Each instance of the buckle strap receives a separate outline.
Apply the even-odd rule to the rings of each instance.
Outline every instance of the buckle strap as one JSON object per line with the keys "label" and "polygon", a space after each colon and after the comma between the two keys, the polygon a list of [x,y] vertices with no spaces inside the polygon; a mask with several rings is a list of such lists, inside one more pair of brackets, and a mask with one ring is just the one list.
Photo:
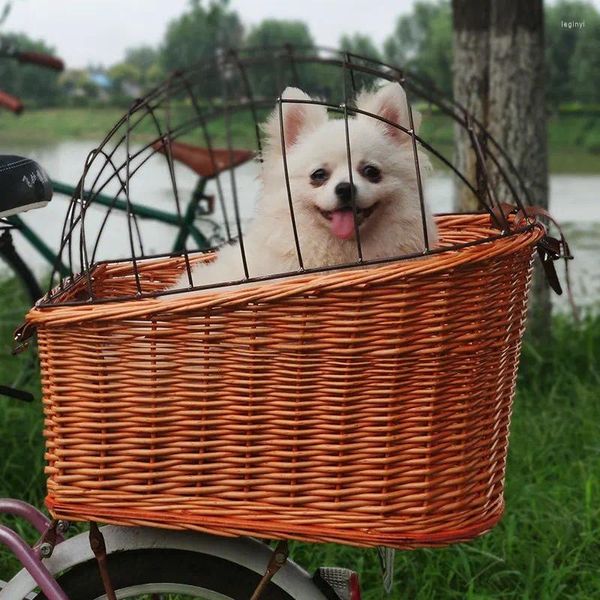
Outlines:
{"label": "buckle strap", "polygon": [[514,216],[517,221],[525,221],[531,219],[545,218],[557,228],[559,235],[559,240],[547,234],[539,240],[536,246],[548,284],[558,295],[562,295],[563,291],[554,264],[556,260],[563,259],[565,266],[565,280],[567,291],[567,298],[575,320],[579,322],[579,310],[574,299],[569,270],[569,261],[574,258],[560,224],[554,218],[543,206],[525,206],[521,208],[506,203],[502,203],[493,209],[496,215],[506,219],[510,216]]}

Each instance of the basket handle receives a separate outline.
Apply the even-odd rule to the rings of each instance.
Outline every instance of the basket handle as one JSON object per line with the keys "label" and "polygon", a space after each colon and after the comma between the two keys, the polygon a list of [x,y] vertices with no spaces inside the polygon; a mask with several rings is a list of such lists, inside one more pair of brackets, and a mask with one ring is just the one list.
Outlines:
{"label": "basket handle", "polygon": [[35,333],[37,327],[26,321],[19,326],[14,332],[13,337],[13,348],[11,352],[12,355],[16,355],[21,353],[29,347],[29,341]]}

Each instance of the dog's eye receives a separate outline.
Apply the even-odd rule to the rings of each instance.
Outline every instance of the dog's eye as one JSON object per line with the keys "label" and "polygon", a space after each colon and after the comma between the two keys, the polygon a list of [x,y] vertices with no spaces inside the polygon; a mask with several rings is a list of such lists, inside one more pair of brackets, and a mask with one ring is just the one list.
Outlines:
{"label": "dog's eye", "polygon": [[324,169],[320,168],[311,173],[310,177],[312,181],[317,183],[321,183],[327,180],[329,176],[328,172]]}
{"label": "dog's eye", "polygon": [[375,183],[381,181],[381,170],[376,167],[372,165],[365,165],[362,170],[362,175],[366,178]]}

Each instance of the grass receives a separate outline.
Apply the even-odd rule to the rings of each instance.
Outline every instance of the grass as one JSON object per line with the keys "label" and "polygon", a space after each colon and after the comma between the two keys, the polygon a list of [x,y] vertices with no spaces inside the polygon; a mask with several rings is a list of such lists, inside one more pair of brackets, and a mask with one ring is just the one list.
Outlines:
{"label": "grass", "polygon": [[[35,146],[71,139],[101,140],[124,112],[121,108],[108,107],[89,109],[82,108],[30,110],[18,118],[6,113],[0,115],[0,137],[8,149],[11,144],[21,148],[24,144]],[[600,120],[593,116],[567,114],[552,117],[549,122],[549,164],[551,173],[568,173],[579,174],[600,172]],[[446,156],[452,158],[453,125],[448,119],[438,114],[424,114],[422,135]],[[232,119],[232,138],[235,145],[255,147],[254,126],[249,114]],[[216,144],[226,144],[223,120],[217,120],[210,127]],[[140,141],[155,137],[156,133],[150,126],[141,130]],[[198,142],[200,132],[188,140]],[[192,116],[191,108],[187,107],[180,116],[187,113]]]}
{"label": "grass", "polygon": [[[43,145],[68,140],[78,139],[100,141],[122,117],[125,111],[123,108],[107,107],[90,109],[81,108],[29,110],[18,117],[6,114],[0,114],[0,137],[6,145],[29,146]],[[249,112],[232,115],[230,122],[231,134],[234,146],[256,147],[254,123]],[[153,140],[159,136],[153,121],[146,116],[135,129],[134,140],[141,143]],[[226,131],[224,118],[208,121],[208,130],[213,142],[219,145],[226,145]],[[174,129],[179,124],[195,119],[195,112],[191,106],[179,106],[173,110],[170,118]],[[182,137],[181,140],[198,143],[203,136],[199,126],[195,126],[192,135]],[[158,110],[155,114],[163,130],[168,129],[166,111]],[[131,120],[132,125],[141,117],[143,113],[137,113]],[[266,114],[263,110],[258,119],[266,118]],[[125,125],[118,131],[122,134],[127,130]]]}
{"label": "grass", "polygon": [[[398,553],[396,560],[396,585],[391,598],[495,600],[499,599],[550,600],[562,598],[587,600],[600,597],[600,575],[596,567],[600,562],[600,402],[600,315],[577,326],[565,318],[555,318],[551,343],[525,343],[513,418],[507,480],[505,518],[492,532],[472,542],[434,550],[425,549]],[[44,494],[42,425],[40,404],[25,405],[12,400],[0,399],[0,496],[20,497],[41,507]],[[349,567],[360,572],[364,600],[379,600],[384,597],[376,552],[333,545],[313,545],[293,543],[292,557],[309,570],[325,564]],[[10,577],[18,565],[7,552],[0,550],[0,579]],[[3,358],[0,362],[0,381],[6,381],[12,371],[11,361]],[[8,521],[31,540],[33,532],[13,521]],[[33,381],[30,386],[37,392],[39,382]]]}
{"label": "grass", "polygon": [[7,148],[11,144],[41,145],[69,139],[82,139],[97,140],[102,139],[118,119],[124,111],[118,108],[109,107],[91,109],[83,108],[27,110],[17,118],[7,113],[0,114],[0,136]]}
{"label": "grass", "polygon": [[[556,115],[549,119],[548,128],[548,157],[550,174],[585,174],[600,173],[600,120],[596,117],[581,115]],[[447,158],[452,159],[453,153],[453,124],[450,119],[438,114],[429,114],[425,112],[423,116],[423,122],[421,130],[421,136],[428,141]]]}

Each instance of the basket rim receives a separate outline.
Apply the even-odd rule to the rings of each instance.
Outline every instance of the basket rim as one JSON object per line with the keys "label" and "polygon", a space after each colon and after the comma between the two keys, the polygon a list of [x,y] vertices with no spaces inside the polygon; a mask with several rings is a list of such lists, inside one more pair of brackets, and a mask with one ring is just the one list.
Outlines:
{"label": "basket rim", "polygon": [[[291,539],[316,543],[339,543],[357,547],[371,547],[383,545],[400,549],[441,546],[471,540],[489,531],[501,520],[505,512],[505,499],[501,497],[486,517],[474,523],[446,526],[435,531],[404,531],[397,533],[377,527],[367,531],[363,529],[355,529],[351,532],[342,528],[320,525],[316,526],[296,525],[287,522],[271,521],[265,526],[258,528],[246,519],[235,518],[233,521],[213,516],[201,516],[185,513],[179,521],[173,520],[169,522],[169,528],[201,531],[222,536],[267,536],[276,539]],[[100,519],[113,524],[130,526],[139,525],[158,527],[165,527],[160,514],[156,511],[145,509],[128,511],[104,506],[100,509],[95,505],[68,502],[57,500],[55,494],[49,493],[43,501],[53,518],[80,521],[89,521]]]}
{"label": "basket rim", "polygon": [[[389,283],[402,277],[428,276],[464,265],[512,253],[534,244],[547,233],[541,221],[528,219],[523,226],[508,232],[500,232],[495,236],[455,245],[450,248],[438,248],[424,255],[364,262],[353,267],[335,267],[271,276],[265,281],[258,277],[236,284],[226,283],[162,293],[158,298],[156,293],[144,293],[133,299],[129,296],[122,298],[116,297],[80,300],[55,301],[68,293],[87,276],[83,273],[69,279],[58,296],[49,294],[41,298],[26,316],[26,322],[31,325],[61,326],[68,323],[146,317],[159,314],[180,315],[206,309],[230,309],[257,302],[265,303],[278,301],[301,294],[332,292],[348,288],[378,283]],[[460,220],[481,221],[481,226],[491,226],[489,215],[478,213],[435,215],[450,222]],[[115,260],[95,263],[92,275],[103,267],[130,264],[132,259]],[[171,262],[181,258],[173,255],[162,255],[144,259],[149,263]],[[197,252],[201,256],[206,256],[207,252]]]}

